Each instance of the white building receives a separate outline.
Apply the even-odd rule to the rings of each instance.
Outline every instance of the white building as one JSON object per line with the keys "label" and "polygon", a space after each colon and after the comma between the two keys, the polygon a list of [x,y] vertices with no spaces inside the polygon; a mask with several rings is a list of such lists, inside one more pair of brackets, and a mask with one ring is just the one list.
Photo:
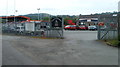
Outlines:
{"label": "white building", "polygon": [[98,19],[99,18],[80,18],[78,23],[77,21],[77,25],[84,25],[88,26],[93,25],[97,25]]}
{"label": "white building", "polygon": [[120,13],[120,0],[118,3],[118,10]]}

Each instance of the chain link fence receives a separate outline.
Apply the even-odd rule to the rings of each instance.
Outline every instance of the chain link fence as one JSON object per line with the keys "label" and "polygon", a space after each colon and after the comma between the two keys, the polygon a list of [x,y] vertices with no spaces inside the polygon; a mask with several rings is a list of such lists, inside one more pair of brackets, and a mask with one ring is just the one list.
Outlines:
{"label": "chain link fence", "polygon": [[9,22],[5,23],[1,23],[1,28],[0,29],[2,29],[2,33],[5,34],[19,35],[26,36],[34,36],[41,37],[56,38],[63,38],[63,28],[57,29],[51,28],[51,23],[49,22],[41,22],[37,23],[31,22],[23,22],[25,23],[15,22],[16,23],[12,22]]}
{"label": "chain link fence", "polygon": [[99,16],[99,23],[97,24],[104,23],[102,25],[98,25],[98,38],[99,40],[103,40],[116,39],[118,38],[118,27],[117,18],[117,14],[113,14],[109,15],[103,15]]}

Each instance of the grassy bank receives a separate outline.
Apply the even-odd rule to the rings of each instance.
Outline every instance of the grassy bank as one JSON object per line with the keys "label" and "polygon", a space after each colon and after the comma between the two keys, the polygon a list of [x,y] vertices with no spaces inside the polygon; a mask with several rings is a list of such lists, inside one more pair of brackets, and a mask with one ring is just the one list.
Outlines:
{"label": "grassy bank", "polygon": [[107,40],[106,42],[108,45],[117,47],[120,46],[120,41],[116,40]]}

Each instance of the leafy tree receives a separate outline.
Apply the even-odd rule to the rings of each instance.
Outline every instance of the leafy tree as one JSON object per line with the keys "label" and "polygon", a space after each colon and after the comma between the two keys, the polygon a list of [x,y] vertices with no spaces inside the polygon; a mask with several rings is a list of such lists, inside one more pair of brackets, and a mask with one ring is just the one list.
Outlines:
{"label": "leafy tree", "polygon": [[45,21],[49,21],[50,18],[48,17],[44,17],[43,20]]}
{"label": "leafy tree", "polygon": [[68,25],[68,22],[67,24],[68,20],[72,20],[68,17],[67,17],[65,18],[64,19],[64,25]]}
{"label": "leafy tree", "polygon": [[74,24],[75,22],[76,24],[77,18],[78,17],[65,17],[64,20],[64,25],[69,25],[68,22],[68,20],[72,20]]}

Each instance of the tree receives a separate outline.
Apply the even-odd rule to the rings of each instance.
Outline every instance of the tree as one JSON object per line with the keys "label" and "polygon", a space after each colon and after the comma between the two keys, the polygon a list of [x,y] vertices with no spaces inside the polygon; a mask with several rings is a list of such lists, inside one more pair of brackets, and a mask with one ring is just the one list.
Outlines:
{"label": "tree", "polygon": [[50,18],[48,17],[44,17],[43,20],[45,21],[49,21]]}
{"label": "tree", "polygon": [[64,25],[69,25],[68,20],[72,20],[72,22],[76,24],[76,21],[77,17],[73,16],[75,17],[65,17],[64,20]]}
{"label": "tree", "polygon": [[64,25],[68,25],[68,22],[67,24],[68,20],[72,20],[68,17],[67,17],[65,18],[64,19]]}

